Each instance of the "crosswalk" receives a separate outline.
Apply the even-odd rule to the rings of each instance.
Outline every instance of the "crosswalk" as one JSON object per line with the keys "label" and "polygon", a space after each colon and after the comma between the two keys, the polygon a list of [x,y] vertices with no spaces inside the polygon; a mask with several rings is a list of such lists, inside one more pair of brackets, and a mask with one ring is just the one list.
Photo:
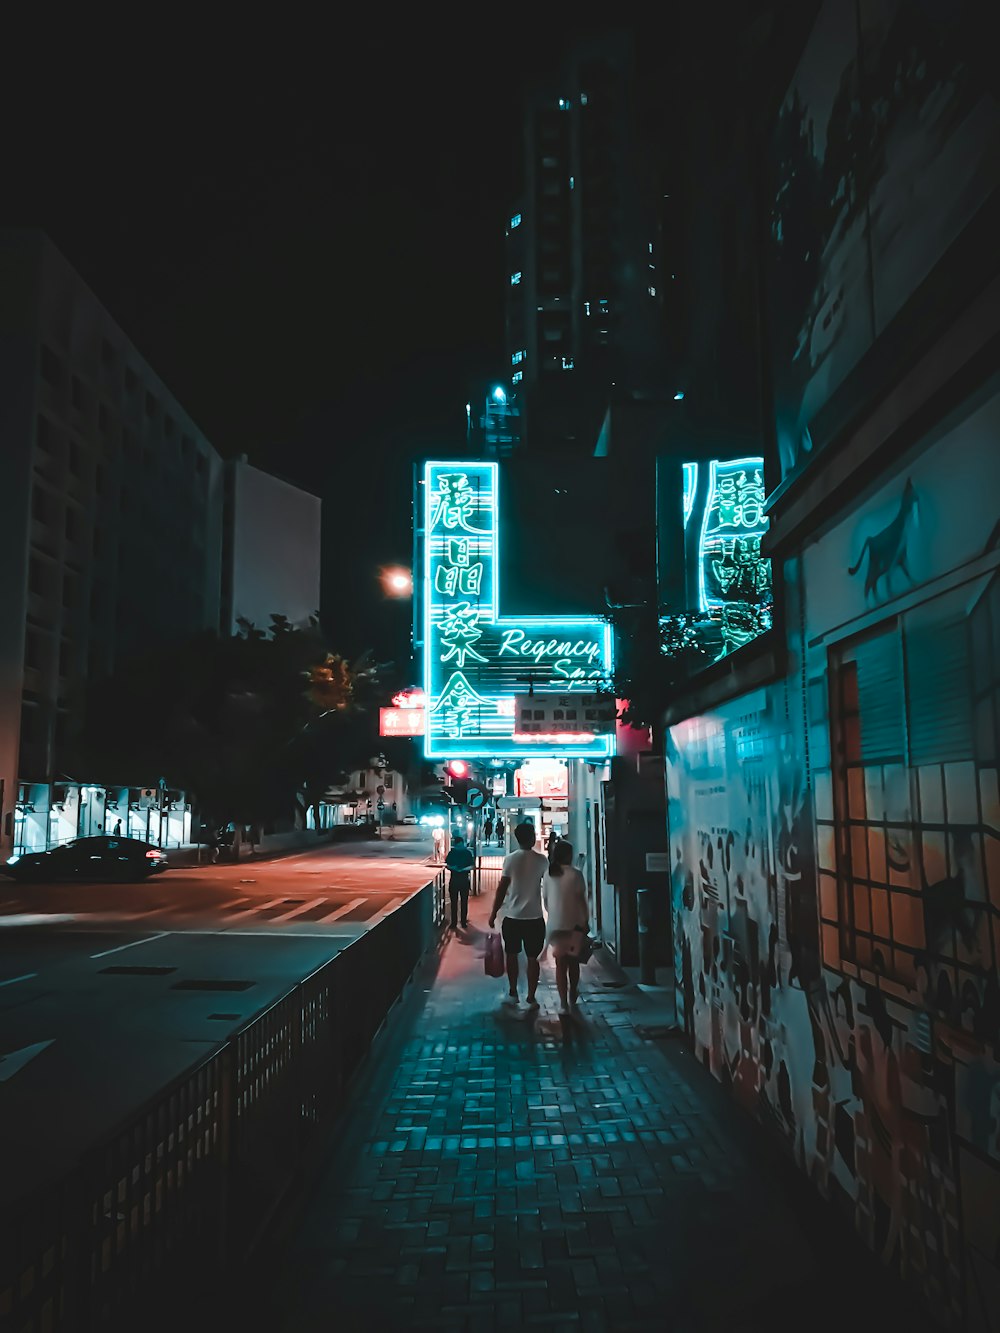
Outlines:
{"label": "crosswalk", "polygon": [[[194,894],[180,895],[151,906],[148,902],[136,907],[112,907],[94,902],[84,904],[78,900],[68,909],[76,921],[143,922],[148,928],[168,921],[172,928],[183,928],[184,923],[211,924],[215,929],[244,928],[287,928],[293,930],[301,927],[371,925],[394,910],[411,895],[412,891],[375,893],[362,895],[349,889],[318,894],[287,894],[275,897],[242,895],[220,903]],[[25,912],[26,904],[15,900],[0,902],[0,923],[15,924],[18,917]],[[32,920],[42,924],[48,911],[66,921],[67,903],[63,901],[49,909],[35,905],[31,908]]]}

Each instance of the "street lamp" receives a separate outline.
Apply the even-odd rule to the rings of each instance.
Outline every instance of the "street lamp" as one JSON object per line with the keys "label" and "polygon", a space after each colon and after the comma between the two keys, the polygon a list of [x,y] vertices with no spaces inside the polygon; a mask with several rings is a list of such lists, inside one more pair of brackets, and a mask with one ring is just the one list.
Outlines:
{"label": "street lamp", "polygon": [[392,567],[383,570],[381,575],[383,587],[386,594],[392,597],[402,598],[411,596],[413,591],[413,579],[412,572],[408,569],[400,567]]}

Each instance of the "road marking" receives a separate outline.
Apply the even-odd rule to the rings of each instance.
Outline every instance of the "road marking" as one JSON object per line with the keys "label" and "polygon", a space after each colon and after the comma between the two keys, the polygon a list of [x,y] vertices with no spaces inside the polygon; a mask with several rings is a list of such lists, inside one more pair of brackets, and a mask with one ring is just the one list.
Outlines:
{"label": "road marking", "polygon": [[249,902],[251,900],[246,896],[241,897],[221,905],[217,910],[226,911],[243,903]]}
{"label": "road marking", "polygon": [[0,987],[7,986],[36,977],[38,973],[28,973],[16,977],[10,978],[0,981]]}
{"label": "road marking", "polygon": [[[228,930],[220,929],[214,930],[198,928],[189,930],[181,929],[169,933],[181,936],[190,934],[225,937],[241,937],[261,939],[290,940],[298,941],[306,939],[321,940],[328,943],[336,943],[342,941],[353,943],[358,936],[354,935],[332,935],[327,932],[312,932],[299,930],[293,933],[285,931],[270,931],[265,929],[251,930]],[[366,926],[368,923],[358,923]]]}
{"label": "road marking", "polygon": [[268,902],[256,904],[239,912],[234,913],[231,919],[236,920],[273,907],[287,901],[283,895]]}
{"label": "road marking", "polygon": [[300,915],[320,905],[326,901],[325,895],[308,902],[303,903],[286,913],[272,918],[273,923],[282,922],[291,920]]}
{"label": "road marking", "polygon": [[324,924],[339,919],[368,900],[366,896],[352,901],[319,919],[316,924]]}
{"label": "road marking", "polygon": [[47,1039],[7,1053],[0,1058],[0,1082],[6,1081],[19,1071],[31,1060],[53,1044],[55,1039]]}
{"label": "road marking", "polygon": [[143,944],[162,938],[171,933],[167,931],[162,931],[154,935],[130,942],[114,948],[91,955],[91,959],[97,959]]}

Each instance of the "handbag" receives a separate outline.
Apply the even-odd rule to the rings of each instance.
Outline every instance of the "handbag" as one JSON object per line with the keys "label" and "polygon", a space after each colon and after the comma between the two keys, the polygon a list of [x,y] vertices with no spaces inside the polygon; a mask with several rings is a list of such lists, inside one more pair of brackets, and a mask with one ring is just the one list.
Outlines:
{"label": "handbag", "polygon": [[487,937],[484,959],[485,972],[487,976],[496,977],[504,976],[505,971],[505,961],[503,944],[500,934],[492,933]]}
{"label": "handbag", "polygon": [[599,944],[600,943],[587,933],[583,932],[577,956],[578,963],[584,964],[589,961]]}

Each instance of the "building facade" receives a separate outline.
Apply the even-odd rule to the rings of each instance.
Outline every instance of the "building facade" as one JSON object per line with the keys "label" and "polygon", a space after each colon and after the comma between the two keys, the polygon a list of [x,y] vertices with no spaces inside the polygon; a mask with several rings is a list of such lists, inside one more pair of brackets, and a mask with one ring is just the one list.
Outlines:
{"label": "building facade", "polygon": [[636,100],[635,47],[631,34],[617,31],[597,41],[577,43],[556,68],[526,91],[515,153],[515,193],[506,224],[506,334],[510,387],[522,406],[522,436],[531,448],[569,448],[581,455],[590,451],[611,388],[658,382],[663,375],[660,312],[662,293],[657,246],[657,182],[644,150],[645,119]]}
{"label": "building facade", "polygon": [[223,519],[222,595],[220,629],[223,634],[236,633],[240,621],[248,621],[260,629],[267,629],[273,615],[284,616],[294,627],[305,626],[320,609],[321,499],[251,465],[245,456],[226,462]]}
{"label": "building facade", "polygon": [[780,1139],[819,1191],[840,1207],[875,1253],[918,1290],[943,1325],[993,1329],[1000,1304],[1000,746],[997,667],[1000,618],[1000,280],[994,241],[1000,219],[1000,117],[993,75],[981,65],[985,16],[976,6],[959,6],[940,22],[920,3],[851,6],[829,0],[820,8],[770,132],[764,434],[769,496],[763,551],[775,568],[775,627],[693,681],[668,710],[666,763],[678,1014],[696,1056]]}
{"label": "building facade", "polygon": [[0,489],[0,599],[4,607],[4,630],[0,638],[0,833],[4,849],[13,841],[19,783],[47,787],[60,778],[60,756],[82,719],[82,701],[88,679],[110,673],[125,654],[157,639],[217,628],[219,622],[223,463],[216,452],[71,266],[40,232],[3,232],[0,249],[4,298],[0,312],[0,412],[4,425],[5,484]]}

